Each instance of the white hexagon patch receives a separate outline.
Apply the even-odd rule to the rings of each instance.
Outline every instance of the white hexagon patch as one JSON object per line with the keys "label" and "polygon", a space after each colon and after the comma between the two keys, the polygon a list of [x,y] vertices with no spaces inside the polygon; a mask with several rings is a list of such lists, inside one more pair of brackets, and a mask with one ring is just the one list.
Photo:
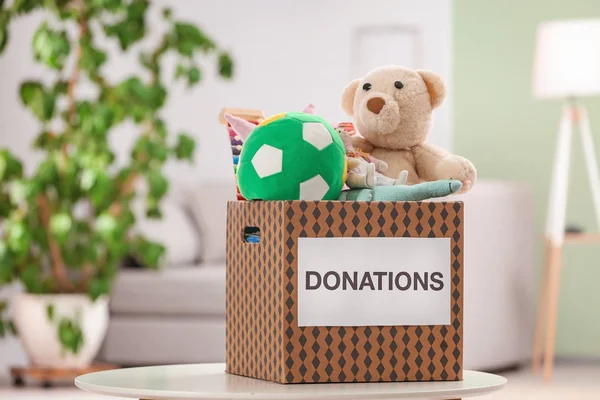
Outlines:
{"label": "white hexagon patch", "polygon": [[319,150],[323,149],[333,142],[331,134],[327,128],[322,124],[318,122],[304,122],[303,125],[303,140],[311,144]]}
{"label": "white hexagon patch", "polygon": [[265,144],[256,152],[251,161],[252,164],[259,177],[262,178],[278,173],[282,171],[282,157],[283,153],[282,150]]}
{"label": "white hexagon patch", "polygon": [[328,191],[329,190],[329,186],[325,180],[320,175],[316,175],[316,176],[300,184],[300,200],[322,200]]}

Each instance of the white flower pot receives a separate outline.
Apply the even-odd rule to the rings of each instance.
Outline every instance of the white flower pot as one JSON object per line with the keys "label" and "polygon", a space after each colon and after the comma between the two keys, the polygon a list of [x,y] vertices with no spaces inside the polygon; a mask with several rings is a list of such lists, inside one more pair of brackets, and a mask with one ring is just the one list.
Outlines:
{"label": "white flower pot", "polygon": [[[22,343],[33,365],[54,368],[80,368],[88,366],[97,354],[107,331],[109,315],[108,304],[108,297],[102,296],[94,302],[85,295],[79,294],[40,295],[21,293],[16,296],[13,303],[14,320]],[[63,348],[58,337],[58,321],[62,318],[74,319],[77,315],[83,334],[83,343],[77,354]],[[53,305],[54,311],[54,320],[50,321],[47,314],[48,305]]]}

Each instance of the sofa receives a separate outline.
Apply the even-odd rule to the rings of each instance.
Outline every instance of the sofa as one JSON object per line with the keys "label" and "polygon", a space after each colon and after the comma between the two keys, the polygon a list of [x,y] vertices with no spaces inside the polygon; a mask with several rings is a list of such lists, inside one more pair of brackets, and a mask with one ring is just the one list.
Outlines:
{"label": "sofa", "polygon": [[[180,197],[179,204],[194,224],[191,228],[181,213],[176,225],[166,212],[164,221],[148,230],[166,239],[171,259],[158,271],[139,269],[124,269],[117,280],[111,300],[111,318],[107,337],[101,353],[102,360],[126,366],[155,364],[224,362],[225,346],[225,242],[226,201],[236,198],[233,182],[207,184],[200,188],[200,196],[185,194]],[[532,193],[526,186],[513,182],[479,181],[470,193],[452,198],[465,202],[465,274],[464,357],[465,369],[495,370],[519,365],[530,358],[534,296],[534,230]],[[194,234],[198,237],[199,251],[188,251],[195,241]],[[190,262],[180,257],[184,252],[195,261]]]}

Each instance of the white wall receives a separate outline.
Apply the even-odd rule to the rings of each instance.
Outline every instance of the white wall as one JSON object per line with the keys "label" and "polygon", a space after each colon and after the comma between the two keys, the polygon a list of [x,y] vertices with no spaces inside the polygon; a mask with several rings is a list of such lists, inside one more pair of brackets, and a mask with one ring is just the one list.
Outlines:
{"label": "white wall", "polygon": [[[262,109],[268,115],[284,111],[300,110],[308,103],[315,103],[318,113],[333,123],[346,119],[339,106],[339,96],[346,83],[377,64],[402,63],[412,67],[435,70],[448,80],[450,76],[451,8],[450,0],[222,0],[217,1],[157,0],[152,3],[154,11],[168,3],[174,8],[176,17],[197,22],[224,47],[230,50],[235,60],[236,76],[230,83],[214,79],[214,69],[207,63],[202,84],[193,92],[179,86],[172,87],[164,116],[173,131],[184,129],[191,131],[200,142],[196,166],[168,165],[168,174],[175,179],[193,184],[205,179],[230,179],[232,172],[228,142],[224,127],[217,122],[218,112],[225,106]],[[11,27],[11,40],[0,61],[0,147],[8,146],[26,160],[29,168],[35,165],[37,158],[30,152],[30,143],[39,130],[38,125],[18,101],[18,83],[26,78],[52,78],[52,73],[33,63],[30,47],[32,33],[41,19],[40,14],[23,18]],[[432,141],[447,148],[451,142],[450,106],[448,102],[437,111]],[[105,65],[103,72],[112,80],[135,71],[136,55],[115,58]],[[113,133],[112,140],[121,157],[126,157],[135,132],[129,124]],[[0,346],[0,371],[4,361],[20,357]],[[154,43],[159,33],[156,29],[151,32],[151,38],[136,49]],[[119,52],[116,43],[105,43],[113,56]],[[151,27],[162,27],[158,18],[153,16]],[[165,71],[171,75],[174,68],[171,64]]]}
{"label": "white wall", "polygon": [[[180,180],[194,181],[201,177],[228,178],[231,174],[229,149],[224,128],[218,124],[217,115],[224,106],[263,109],[267,115],[283,111],[300,110],[309,102],[315,103],[318,112],[333,123],[346,118],[339,107],[340,92],[347,82],[376,64],[399,62],[422,68],[433,69],[448,79],[450,74],[450,0],[333,0],[191,1],[153,1],[155,12],[162,5],[171,3],[177,17],[197,22],[224,47],[231,51],[236,62],[236,78],[231,82],[214,79],[213,63],[207,63],[202,84],[192,92],[181,86],[172,87],[164,115],[169,125],[174,131],[186,129],[194,133],[200,141],[197,168],[169,166],[170,174]],[[0,61],[0,146],[7,145],[27,159],[33,159],[28,146],[38,130],[37,124],[21,106],[17,96],[19,82],[25,78],[38,77],[51,78],[52,74],[33,63],[30,47],[32,33],[41,18],[37,16],[23,18],[11,27],[11,40]],[[450,105],[446,104],[437,112],[432,141],[445,146],[450,146]],[[135,70],[136,54],[113,59],[103,67],[109,78],[118,79]],[[113,142],[121,155],[126,155],[136,132],[127,125],[113,134]],[[156,29],[144,46],[136,46],[136,50],[154,43],[158,34]],[[161,27],[160,18],[152,17],[152,26]],[[118,50],[114,41],[108,47],[114,56]],[[395,31],[399,32],[397,44],[393,42]],[[173,64],[165,71],[172,74]]]}

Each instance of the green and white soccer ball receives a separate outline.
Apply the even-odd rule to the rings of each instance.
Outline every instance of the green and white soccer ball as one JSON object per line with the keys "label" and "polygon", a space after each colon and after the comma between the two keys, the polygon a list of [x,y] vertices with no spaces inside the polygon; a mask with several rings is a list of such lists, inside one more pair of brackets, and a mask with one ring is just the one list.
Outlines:
{"label": "green and white soccer ball", "polygon": [[331,125],[318,116],[297,112],[289,112],[276,115],[264,121],[254,129],[243,144],[237,172],[240,191],[247,200],[335,200],[341,191],[345,180],[346,166],[345,148],[338,134]]}

